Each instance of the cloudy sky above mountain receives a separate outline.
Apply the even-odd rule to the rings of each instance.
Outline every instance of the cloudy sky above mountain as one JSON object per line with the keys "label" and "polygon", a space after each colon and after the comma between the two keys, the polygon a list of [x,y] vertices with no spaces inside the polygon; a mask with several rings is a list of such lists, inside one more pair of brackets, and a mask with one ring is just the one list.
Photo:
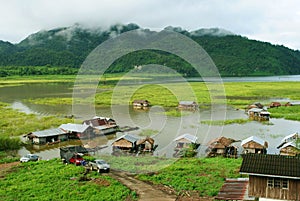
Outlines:
{"label": "cloudy sky above mountain", "polygon": [[161,29],[167,26],[178,26],[189,31],[191,31],[201,28],[208,28],[217,27],[225,29],[237,34],[245,36],[251,39],[266,41],[275,44],[284,45],[293,49],[300,49],[300,3],[296,0],[228,0],[175,0],[171,1],[165,0],[79,0],[9,0],[0,0],[0,40],[9,41],[15,43],[19,42],[34,32],[65,26],[70,26],[76,23],[84,24],[90,26],[97,26],[108,27],[113,24],[120,23],[135,23],[144,28],[157,29]]}

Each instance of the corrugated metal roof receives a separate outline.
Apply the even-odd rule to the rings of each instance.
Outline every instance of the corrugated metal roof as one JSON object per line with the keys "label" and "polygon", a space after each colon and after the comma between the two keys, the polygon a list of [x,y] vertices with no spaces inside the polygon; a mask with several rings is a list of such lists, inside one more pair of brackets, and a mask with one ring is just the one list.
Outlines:
{"label": "corrugated metal roof", "polygon": [[247,143],[251,141],[253,141],[263,146],[265,145],[265,141],[255,136],[252,136],[246,139],[242,140],[241,144],[242,146]]}
{"label": "corrugated metal roof", "polygon": [[174,139],[174,141],[177,141],[183,138],[186,139],[191,142],[194,143],[197,141],[198,137],[195,136],[187,133],[182,135],[181,135]]}
{"label": "corrugated metal roof", "polygon": [[39,131],[32,132],[32,136],[33,135],[37,137],[46,137],[59,135],[66,134],[66,132],[59,128],[54,128],[56,129],[50,129]]}
{"label": "corrugated metal roof", "polygon": [[288,142],[284,144],[281,148],[282,149],[286,147],[291,146],[297,148],[295,143],[293,142]]}
{"label": "corrugated metal roof", "polygon": [[120,140],[121,139],[125,139],[130,142],[132,143],[136,142],[139,138],[133,135],[129,134],[124,134],[126,135],[123,135],[116,139],[115,142]]}
{"label": "corrugated metal roof", "polygon": [[275,177],[283,177],[300,179],[300,157],[288,156],[279,155],[263,154],[244,154],[243,156],[242,154],[243,160],[240,170],[240,174],[241,173],[252,175],[270,176]]}
{"label": "corrugated metal roof", "polygon": [[90,127],[89,125],[83,124],[75,124],[70,123],[66,124],[63,124],[59,126],[61,127],[58,127],[66,131],[71,132],[77,132],[81,133],[85,131],[88,127]]}
{"label": "corrugated metal roof", "polygon": [[299,137],[297,132],[289,135],[288,135],[281,140],[281,142],[287,142],[291,140],[297,139]]}
{"label": "corrugated metal roof", "polygon": [[254,197],[249,198],[248,195],[248,190],[247,192],[249,180],[248,178],[238,178],[236,179],[227,179],[221,188],[218,194],[215,198],[217,200],[253,200],[256,198]]}
{"label": "corrugated metal roof", "polygon": [[180,101],[179,104],[182,105],[190,105],[197,104],[193,101]]}

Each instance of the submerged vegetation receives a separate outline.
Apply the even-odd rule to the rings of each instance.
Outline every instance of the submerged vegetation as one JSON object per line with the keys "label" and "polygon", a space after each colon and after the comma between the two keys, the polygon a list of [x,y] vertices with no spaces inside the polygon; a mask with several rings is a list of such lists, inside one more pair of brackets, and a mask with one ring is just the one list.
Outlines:
{"label": "submerged vegetation", "polygon": [[252,121],[248,119],[228,119],[226,120],[217,120],[213,121],[207,120],[199,122],[203,124],[213,125],[217,125],[219,126],[233,124],[242,124]]}
{"label": "submerged vegetation", "polygon": [[74,121],[71,119],[64,118],[60,118],[53,116],[43,116],[41,117],[34,114],[28,114],[9,108],[9,105],[4,103],[0,103],[0,120],[1,118],[0,126],[1,128],[0,133],[0,137],[17,136],[24,134],[27,134],[33,131],[47,129],[53,127],[57,127],[62,124],[64,123],[68,123]]}

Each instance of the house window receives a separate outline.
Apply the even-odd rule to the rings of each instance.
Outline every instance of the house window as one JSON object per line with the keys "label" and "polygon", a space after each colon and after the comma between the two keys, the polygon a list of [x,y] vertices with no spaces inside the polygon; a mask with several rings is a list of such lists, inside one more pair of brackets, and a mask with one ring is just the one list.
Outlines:
{"label": "house window", "polygon": [[276,178],[268,178],[267,181],[267,186],[270,188],[275,188],[288,189],[288,179]]}

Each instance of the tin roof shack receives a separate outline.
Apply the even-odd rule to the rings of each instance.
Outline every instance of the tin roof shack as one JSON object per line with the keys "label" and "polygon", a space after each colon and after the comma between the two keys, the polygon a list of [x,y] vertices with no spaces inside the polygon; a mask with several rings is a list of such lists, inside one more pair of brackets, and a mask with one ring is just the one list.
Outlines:
{"label": "tin roof shack", "polygon": [[272,114],[265,109],[255,108],[251,108],[253,109],[249,109],[247,113],[248,113],[249,118],[252,120],[263,121],[268,121],[270,118],[270,114]]}
{"label": "tin roof shack", "polygon": [[183,157],[194,156],[197,154],[196,150],[199,146],[199,143],[197,143],[197,139],[199,139],[195,136],[187,133],[182,135],[181,135],[174,139],[174,140],[176,143],[176,145],[174,149],[175,153],[172,155],[175,157]]}
{"label": "tin roof shack", "polygon": [[240,169],[240,173],[249,175],[249,184],[248,193],[250,196],[273,199],[290,200],[300,200],[300,158],[296,157],[277,155],[246,154],[242,155],[243,161]]}
{"label": "tin roof shack", "polygon": [[149,105],[150,107],[150,102],[147,100],[134,100],[132,103],[133,107],[137,109],[148,109]]}
{"label": "tin roof shack", "polygon": [[26,135],[27,139],[31,141],[34,144],[47,144],[45,143],[51,144],[67,140],[68,138],[67,133],[61,129],[57,128],[53,129],[50,129],[39,131],[32,132]]}
{"label": "tin roof shack", "polygon": [[119,128],[115,121],[116,120],[114,120],[110,118],[96,116],[91,119],[83,121],[83,125],[88,125],[94,128],[95,128],[94,131],[96,135],[102,135],[109,134],[117,132]]}
{"label": "tin roof shack", "polygon": [[246,139],[242,140],[241,145],[242,146],[244,150],[243,153],[247,154],[248,153],[265,154],[267,153],[268,143],[265,141],[255,136],[252,136]]}
{"label": "tin roof shack", "polygon": [[236,158],[237,156],[237,148],[231,144],[237,141],[236,140],[229,138],[227,138],[222,136],[220,137],[212,140],[208,143],[208,147],[206,151],[207,152],[207,156],[210,157],[220,156],[227,157]]}
{"label": "tin roof shack", "polygon": [[198,108],[198,104],[194,101],[180,101],[178,105],[178,109],[194,110],[196,110]]}
{"label": "tin roof shack", "polygon": [[84,138],[90,138],[95,136],[94,130],[95,129],[88,125],[77,124],[70,123],[66,124],[63,124],[58,127],[67,133],[69,138],[75,138],[73,139]]}
{"label": "tin roof shack", "polygon": [[249,197],[248,195],[248,191],[249,179],[247,178],[238,178],[236,179],[227,179],[221,188],[218,194],[215,198],[217,200],[227,200],[225,201],[233,200],[231,201],[241,200],[246,201],[255,200],[255,197]]}
{"label": "tin roof shack", "polygon": [[112,144],[113,148],[113,152],[123,151],[128,152],[136,152],[137,150],[137,144],[138,138],[136,136],[129,134],[125,134],[115,140]]}

